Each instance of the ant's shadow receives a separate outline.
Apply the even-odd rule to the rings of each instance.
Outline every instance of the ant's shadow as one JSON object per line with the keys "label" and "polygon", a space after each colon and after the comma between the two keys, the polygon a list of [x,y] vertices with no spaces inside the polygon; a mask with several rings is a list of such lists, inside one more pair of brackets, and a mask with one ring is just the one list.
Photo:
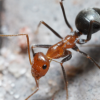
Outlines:
{"label": "ant's shadow", "polygon": [[[70,92],[69,91],[69,100],[71,99],[70,98],[75,98],[70,100],[90,100],[98,99],[97,97],[100,95],[98,94],[99,92],[96,93],[95,91],[98,91],[98,87],[99,89],[98,84],[100,83],[98,83],[100,80],[99,81],[100,76],[99,78],[100,75],[99,68],[95,65],[90,60],[83,56],[81,56],[79,55],[77,59],[73,58],[76,60],[77,60],[77,61],[74,66],[68,66],[66,65],[65,67],[68,78],[68,88]],[[100,60],[100,47],[86,47],[90,49],[84,50],[82,49],[84,49],[82,46],[81,50],[85,52],[90,56],[100,65],[99,58]],[[73,59],[71,62],[73,63]]]}

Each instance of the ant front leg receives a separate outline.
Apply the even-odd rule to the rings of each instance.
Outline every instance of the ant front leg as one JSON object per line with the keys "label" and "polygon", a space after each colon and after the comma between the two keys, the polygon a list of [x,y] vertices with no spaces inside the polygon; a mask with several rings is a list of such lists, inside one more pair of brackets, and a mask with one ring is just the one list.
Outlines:
{"label": "ant front leg", "polygon": [[79,44],[83,44],[89,41],[91,38],[93,31],[93,26],[96,26],[94,25],[99,26],[100,26],[100,23],[96,21],[92,20],[91,22],[90,20],[89,30],[88,28],[87,38],[85,39],[78,39],[76,42]]}
{"label": "ant front leg", "polygon": [[19,36],[26,36],[27,41],[28,53],[30,64],[31,66],[32,64],[32,63],[30,55],[30,49],[29,38],[28,34],[17,34],[13,35],[0,35],[0,37],[6,37]]}
{"label": "ant front leg", "polygon": [[61,39],[63,39],[58,33],[47,24],[43,21],[40,21],[40,22],[35,33],[37,33],[40,26],[42,23],[44,25],[52,31],[55,35]]}
{"label": "ant front leg", "polygon": [[73,48],[72,49],[80,53],[85,56],[85,57],[89,59],[100,69],[100,67],[93,58],[92,58],[87,54],[79,50],[80,49],[76,46]]}
{"label": "ant front leg", "polygon": [[66,56],[61,62],[61,64],[60,62],[63,73],[65,84],[66,90],[67,100],[68,100],[68,80],[66,76],[66,73],[63,66],[63,63],[71,59],[72,55],[72,53],[70,51],[66,50],[63,57]]}
{"label": "ant front leg", "polygon": [[[21,36],[25,35],[27,39],[28,51],[29,59],[31,66],[32,64],[32,63],[30,55],[30,51],[29,38],[27,34],[17,34],[15,35],[0,35],[0,37],[6,37],[11,36],[9,37],[14,36]],[[29,96],[24,100],[27,100],[34,94],[38,91],[39,87],[39,80],[35,79],[36,84],[35,91]]]}
{"label": "ant front leg", "polygon": [[73,29],[69,23],[66,17],[65,11],[63,5],[63,0],[61,0],[60,4],[63,14],[65,21],[65,22],[70,29],[72,33],[73,31]]}

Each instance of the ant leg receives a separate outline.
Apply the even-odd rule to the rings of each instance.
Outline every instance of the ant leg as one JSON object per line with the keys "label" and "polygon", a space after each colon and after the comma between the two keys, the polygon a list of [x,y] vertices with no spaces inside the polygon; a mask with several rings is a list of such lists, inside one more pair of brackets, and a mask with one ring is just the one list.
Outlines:
{"label": "ant leg", "polygon": [[42,23],[44,25],[52,31],[55,35],[61,39],[63,39],[60,35],[47,24],[43,21],[40,21],[40,22],[35,33],[37,33],[40,26]]}
{"label": "ant leg", "polygon": [[61,64],[61,66],[63,73],[65,84],[66,91],[67,99],[68,100],[68,80],[66,76],[66,73],[63,66],[63,63],[71,59],[72,55],[70,51],[66,50],[64,56],[68,56],[66,57],[62,60],[60,64]]}
{"label": "ant leg", "polygon": [[42,48],[48,48],[53,45],[32,45],[31,48],[33,54],[33,58],[35,54],[33,48],[39,47]]}
{"label": "ant leg", "polygon": [[27,40],[28,50],[28,54],[30,63],[32,66],[32,63],[30,55],[30,47],[29,42],[29,38],[28,34],[16,34],[14,35],[0,35],[0,37],[6,37],[10,36],[8,37],[15,36],[24,36],[22,35],[26,36]]}
{"label": "ant leg", "polygon": [[48,48],[53,45],[43,45],[39,44],[41,45],[37,44],[35,44],[30,47],[32,48],[36,48],[37,47],[44,48]]}
{"label": "ant leg", "polygon": [[82,47],[100,47],[100,45],[92,44],[94,45],[91,44],[89,45],[79,45]]}
{"label": "ant leg", "polygon": [[66,17],[65,10],[64,9],[63,2],[62,1],[64,0],[61,0],[60,4],[63,14],[65,21],[67,25],[71,30],[72,33],[73,31],[73,29],[69,23]]}
{"label": "ant leg", "polygon": [[66,91],[67,98],[66,96],[67,100],[68,100],[68,80],[66,76],[66,72],[65,71],[62,63],[61,62],[61,66],[64,78]]}
{"label": "ant leg", "polygon": [[87,34],[87,38],[85,39],[78,39],[76,42],[79,44],[83,44],[89,41],[91,38],[93,31],[93,26],[96,25],[100,26],[100,23],[96,21],[92,20],[93,21],[90,21],[89,29]]}
{"label": "ant leg", "polygon": [[26,100],[27,100],[34,94],[39,90],[39,80],[36,80],[35,78],[36,86],[34,92],[25,99]]}
{"label": "ant leg", "polygon": [[92,58],[87,54],[79,50],[80,49],[76,46],[73,48],[72,49],[80,53],[85,56],[86,56],[86,58],[90,59],[100,70],[100,67],[93,58]]}

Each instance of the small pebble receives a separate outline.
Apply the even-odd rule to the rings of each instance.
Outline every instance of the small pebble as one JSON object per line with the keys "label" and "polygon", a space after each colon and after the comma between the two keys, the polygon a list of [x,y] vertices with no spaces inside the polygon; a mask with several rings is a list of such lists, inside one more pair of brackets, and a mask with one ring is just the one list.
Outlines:
{"label": "small pebble", "polygon": [[2,85],[2,81],[0,79],[0,88]]}
{"label": "small pebble", "polygon": [[13,83],[11,83],[11,87],[15,87],[15,84]]}
{"label": "small pebble", "polygon": [[21,96],[19,94],[15,94],[14,97],[16,99],[17,99]]}
{"label": "small pebble", "polygon": [[9,94],[13,95],[15,93],[13,91],[9,91]]}
{"label": "small pebble", "polygon": [[[0,98],[2,98],[5,96],[6,92],[4,89],[5,88],[0,87]],[[2,99],[0,99],[0,100],[1,100]]]}
{"label": "small pebble", "polygon": [[24,74],[25,74],[26,70],[27,69],[20,64],[15,62],[11,64],[8,69],[10,73],[11,73],[17,78]]}

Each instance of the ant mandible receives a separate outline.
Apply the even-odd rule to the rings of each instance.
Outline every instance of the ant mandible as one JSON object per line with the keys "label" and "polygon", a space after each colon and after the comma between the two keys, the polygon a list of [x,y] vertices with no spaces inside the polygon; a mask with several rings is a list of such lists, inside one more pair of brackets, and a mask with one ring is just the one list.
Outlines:
{"label": "ant mandible", "polygon": [[[81,44],[83,44],[87,42],[91,39],[92,34],[100,30],[100,9],[96,8],[91,8],[83,10],[77,15],[75,23],[76,23],[76,26],[79,31],[73,31],[73,29],[69,23],[66,17],[65,12],[63,5],[63,0],[61,0],[60,4],[63,14],[65,22],[70,29],[74,34],[72,35],[68,35],[64,38],[62,37],[54,30],[47,24],[43,21],[40,21],[39,26],[38,24],[37,32],[39,27],[42,23],[44,25],[52,31],[55,35],[61,39],[61,41],[53,45],[32,45],[31,48],[33,54],[33,58],[31,62],[30,51],[29,39],[28,34],[24,34],[10,35],[0,35],[1,37],[14,36],[20,36],[25,35],[27,39],[28,50],[28,54],[31,67],[31,71],[32,75],[35,79],[36,85],[35,91],[29,96],[24,100],[27,100],[34,94],[39,90],[39,79],[46,74],[50,66],[50,62],[52,61],[56,61],[56,62],[60,63],[62,70],[64,78],[66,90],[66,99],[68,100],[68,94],[67,83],[68,85],[66,74],[63,65],[63,63],[71,59],[72,55],[72,54],[68,49],[72,48],[74,50],[82,54],[89,59],[100,69],[100,67],[96,62],[95,60],[85,53],[79,50],[79,49],[76,45],[76,43]],[[37,48],[35,47],[46,48],[48,49],[46,55],[41,52],[35,53],[34,52],[33,48]],[[78,39],[82,34],[87,35],[87,38],[85,39]],[[59,62],[53,59],[57,59],[59,58],[64,58],[60,61],[62,62]]]}

